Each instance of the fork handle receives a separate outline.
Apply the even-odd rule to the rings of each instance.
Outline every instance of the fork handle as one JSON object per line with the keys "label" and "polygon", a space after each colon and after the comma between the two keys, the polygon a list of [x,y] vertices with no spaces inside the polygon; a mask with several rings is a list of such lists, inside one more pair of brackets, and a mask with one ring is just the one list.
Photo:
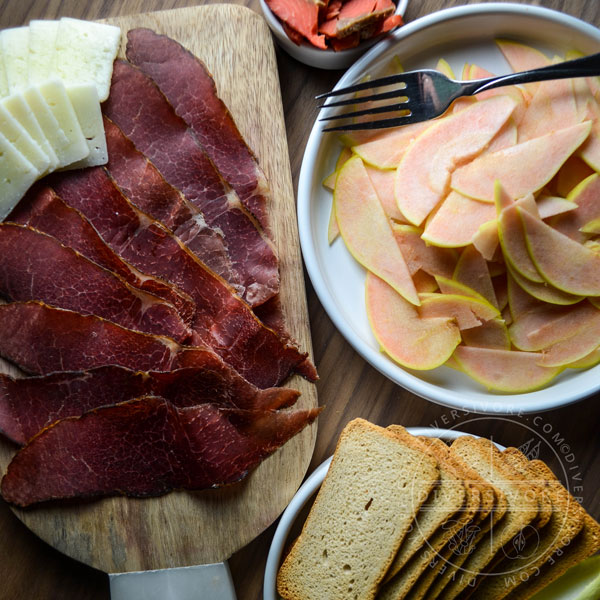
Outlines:
{"label": "fork handle", "polygon": [[515,84],[528,83],[556,79],[592,76],[600,75],[600,53],[596,53],[588,56],[536,69],[473,81],[474,90],[469,90],[469,94],[475,94],[485,90]]}

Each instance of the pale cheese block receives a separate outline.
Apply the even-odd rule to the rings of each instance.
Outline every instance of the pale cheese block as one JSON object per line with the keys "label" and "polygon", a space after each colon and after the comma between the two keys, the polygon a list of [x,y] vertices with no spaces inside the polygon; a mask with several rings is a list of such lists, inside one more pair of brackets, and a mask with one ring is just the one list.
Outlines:
{"label": "pale cheese block", "polygon": [[0,45],[0,97],[6,97],[9,93],[5,68]]}
{"label": "pale cheese block", "polygon": [[96,87],[91,83],[68,87],[66,91],[71,102],[89,149],[89,156],[73,164],[70,168],[79,168],[103,165],[108,162],[108,154],[103,120]]}
{"label": "pale cheese block", "polygon": [[4,106],[0,104],[0,131],[5,137],[26,159],[30,161],[37,170],[42,174],[46,173],[50,167],[50,160],[48,156],[40,147],[21,124],[11,114]]}
{"label": "pale cheese block", "polygon": [[30,187],[40,175],[40,173],[29,160],[28,160],[9,142],[5,136],[0,133],[0,220],[4,220]]}
{"label": "pale cheese block", "polygon": [[34,84],[41,83],[56,76],[56,51],[55,47],[59,21],[55,20],[32,20],[29,24],[30,33],[29,42],[29,83]]}
{"label": "pale cheese block", "polygon": [[84,83],[92,83],[96,85],[100,102],[106,100],[109,94],[113,63],[120,45],[121,31],[119,27],[74,19],[65,17],[60,20],[56,40],[56,73],[64,82],[67,86]]}
{"label": "pale cheese block", "polygon": [[0,32],[0,46],[2,50],[2,56],[6,73],[8,87],[8,91],[11,93],[20,91],[28,86],[29,27],[25,26],[15,28],[5,29]]}
{"label": "pale cheese block", "polygon": [[37,119],[30,106],[20,92],[6,97],[0,101],[0,105],[7,109],[12,116],[18,121],[49,158],[49,170],[53,170],[58,166],[59,162],[58,158],[48,139],[44,133]]}

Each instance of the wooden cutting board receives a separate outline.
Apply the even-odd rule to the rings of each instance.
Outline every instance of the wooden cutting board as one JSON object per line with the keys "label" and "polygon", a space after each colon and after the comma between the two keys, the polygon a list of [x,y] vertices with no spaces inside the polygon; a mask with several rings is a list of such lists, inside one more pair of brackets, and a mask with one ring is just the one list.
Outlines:
{"label": "wooden cutting board", "polygon": [[[248,543],[270,525],[287,505],[303,479],[314,447],[316,424],[303,431],[265,461],[242,482],[224,489],[199,492],[176,492],[154,499],[112,498],[13,511],[27,526],[49,544],[69,556],[109,573],[156,569],[220,562]],[[212,5],[179,9],[115,18],[107,21],[122,27],[124,43],[127,30],[136,27],[148,27],[176,39],[205,62],[215,79],[219,94],[229,108],[250,148],[254,151],[270,182],[273,198],[270,214],[273,237],[279,254],[281,267],[281,297],[289,331],[303,349],[312,353],[291,175],[276,61],[270,31],[261,16],[247,8],[235,5]],[[303,392],[296,408],[316,407],[317,403],[315,386],[296,376],[286,384]],[[0,440],[0,466],[2,475],[16,448]]]}

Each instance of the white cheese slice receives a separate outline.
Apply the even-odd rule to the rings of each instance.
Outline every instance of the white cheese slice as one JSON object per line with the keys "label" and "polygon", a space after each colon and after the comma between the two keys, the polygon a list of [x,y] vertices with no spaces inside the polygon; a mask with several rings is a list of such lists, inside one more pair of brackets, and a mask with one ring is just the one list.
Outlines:
{"label": "white cheese slice", "polygon": [[32,20],[29,24],[30,35],[29,38],[29,69],[28,74],[30,84],[36,84],[56,77],[56,54],[55,47],[59,21],[55,20]]}
{"label": "white cheese slice", "polygon": [[115,26],[74,19],[65,17],[60,20],[56,40],[56,73],[64,82],[66,86],[84,83],[92,83],[96,85],[100,102],[107,99],[109,92],[113,66],[120,44],[121,32],[120,28]]}
{"label": "white cheese slice", "polygon": [[6,29],[0,32],[0,43],[2,50],[3,60],[6,72],[8,87],[10,93],[20,91],[28,86],[28,66],[29,44],[29,28],[26,26],[14,28]]}
{"label": "white cheese slice", "polygon": [[0,220],[4,220],[34,182],[39,177],[40,173],[31,162],[26,159],[7,139],[5,136],[0,133]]}
{"label": "white cheese slice", "polygon": [[108,162],[108,154],[103,120],[96,87],[92,83],[68,87],[66,91],[74,109],[89,149],[89,156],[71,165],[72,168],[79,168],[103,165]]}
{"label": "white cheese slice", "polygon": [[30,161],[37,170],[42,174],[46,173],[50,166],[50,159],[42,150],[25,129],[11,114],[4,106],[0,104],[0,131],[5,137],[26,159]]}
{"label": "white cheese slice", "polygon": [[[53,170],[59,165],[59,160],[48,139],[44,133],[34,113],[22,94],[18,93],[5,97],[0,101],[0,105],[7,109],[10,114],[19,122],[49,158],[49,170]],[[46,108],[47,112],[50,109]]]}
{"label": "white cheese slice", "polygon": [[8,85],[6,75],[6,70],[5,68],[1,50],[1,44],[0,47],[0,97],[6,97],[9,93]]}

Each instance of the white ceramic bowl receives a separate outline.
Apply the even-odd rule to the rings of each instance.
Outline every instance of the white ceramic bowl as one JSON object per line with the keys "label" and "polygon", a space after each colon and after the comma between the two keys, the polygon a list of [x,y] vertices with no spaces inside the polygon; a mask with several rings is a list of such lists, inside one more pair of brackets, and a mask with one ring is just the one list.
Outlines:
{"label": "white ceramic bowl", "polygon": [[[600,366],[584,371],[566,370],[547,387],[531,393],[511,395],[491,393],[465,375],[444,366],[430,371],[410,371],[399,366],[381,352],[368,324],[364,298],[365,270],[352,258],[341,240],[328,245],[327,230],[332,200],[331,193],[323,188],[322,180],[333,171],[336,159],[342,146],[335,134],[322,134],[323,123],[316,122],[308,141],[300,173],[298,192],[298,217],[301,245],[307,270],[317,295],[336,327],[361,356],[388,378],[415,394],[440,404],[486,414],[506,414],[540,412],[573,403],[600,390]],[[435,66],[439,58],[444,57],[458,73],[465,62],[475,62],[494,73],[509,72],[509,68],[494,42],[495,38],[510,38],[525,42],[547,52],[563,52],[574,48],[586,53],[598,52],[600,48],[600,30],[580,20],[549,9],[519,4],[489,3],[446,9],[404,25],[361,58],[340,80],[337,87],[342,87],[357,81],[368,73],[376,76],[396,54],[406,70]],[[324,116],[340,109],[323,109]]]}
{"label": "white ceramic bowl", "polygon": [[[295,44],[286,34],[279,19],[275,15],[268,6],[265,0],[260,0],[261,8],[265,19],[279,45],[295,59],[310,66],[328,70],[345,69],[351,65],[372,46],[385,37],[384,35],[373,38],[360,43],[357,47],[337,52],[332,50],[321,50],[307,43]],[[395,13],[404,16],[409,0],[398,0]]]}
{"label": "white ceramic bowl", "polygon": [[[331,456],[319,466],[306,480],[300,488],[282,515],[272,540],[266,564],[263,591],[263,600],[279,600],[276,588],[276,579],[282,555],[290,531],[302,509],[318,490],[327,474],[332,458]],[[466,434],[460,431],[425,427],[407,428],[410,433],[416,436],[436,437],[447,441],[451,441]],[[504,446],[497,445],[500,450],[504,450]]]}

